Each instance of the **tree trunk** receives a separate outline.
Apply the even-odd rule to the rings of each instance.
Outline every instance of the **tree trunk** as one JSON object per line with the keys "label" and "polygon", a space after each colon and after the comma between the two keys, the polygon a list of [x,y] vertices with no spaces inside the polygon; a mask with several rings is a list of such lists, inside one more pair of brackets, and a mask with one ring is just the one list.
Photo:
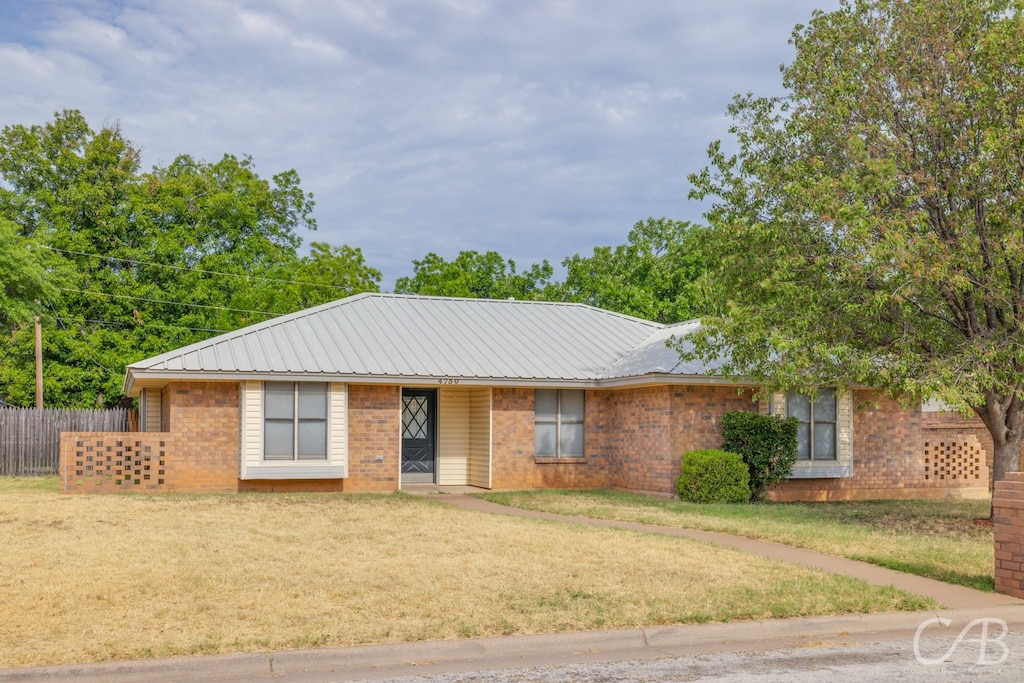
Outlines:
{"label": "tree trunk", "polygon": [[997,396],[989,395],[984,405],[975,407],[975,411],[986,425],[992,437],[994,445],[992,471],[993,491],[995,482],[1003,481],[1008,473],[1021,471],[1021,451],[1024,435],[1024,402],[1016,399],[1000,400]]}
{"label": "tree trunk", "polygon": [[994,435],[993,472],[993,483],[1004,480],[1007,473],[1020,471],[1020,464],[1023,432],[1015,434],[1012,438],[1004,439],[1001,443],[995,440]]}

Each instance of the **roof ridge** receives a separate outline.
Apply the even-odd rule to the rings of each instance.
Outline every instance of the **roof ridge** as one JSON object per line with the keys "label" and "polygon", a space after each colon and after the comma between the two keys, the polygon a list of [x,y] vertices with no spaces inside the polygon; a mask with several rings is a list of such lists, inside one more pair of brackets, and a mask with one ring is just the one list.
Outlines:
{"label": "roof ridge", "polygon": [[553,306],[576,307],[599,311],[601,313],[642,323],[648,326],[658,329],[666,327],[666,325],[647,319],[619,312],[582,302],[532,299],[470,297],[427,294],[380,292],[367,292],[367,296],[386,298],[447,301],[474,302],[482,304],[521,304],[544,306]]}

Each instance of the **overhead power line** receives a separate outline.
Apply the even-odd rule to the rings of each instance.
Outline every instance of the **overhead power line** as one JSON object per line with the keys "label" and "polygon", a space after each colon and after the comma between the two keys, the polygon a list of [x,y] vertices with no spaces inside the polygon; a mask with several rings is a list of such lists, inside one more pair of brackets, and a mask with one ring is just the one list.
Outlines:
{"label": "overhead power line", "polygon": [[[85,356],[93,363],[111,375],[118,376],[121,374],[111,370],[98,361],[84,346],[79,346],[80,349]],[[57,313],[57,312],[51,300],[47,300],[46,304],[54,314],[55,318],[62,329],[74,338],[74,336],[71,331],[65,325]]]}
{"label": "overhead power line", "polygon": [[113,298],[133,300],[159,304],[183,306],[240,313],[250,313],[275,317],[283,314],[274,312],[251,310],[211,305],[156,299],[126,295],[62,287],[58,287],[58,290],[98,296],[103,296]]}
{"label": "overhead power line", "polygon": [[245,274],[221,272],[183,266],[172,265],[134,259],[130,259],[99,254],[63,249],[46,245],[40,245],[42,248],[57,252],[101,259],[113,260],[125,263],[149,266],[212,275],[242,278],[250,280],[259,280],[287,284],[294,284],[335,289],[347,292],[348,288],[338,285],[300,281]]}
{"label": "overhead power line", "polygon": [[168,325],[156,323],[119,321],[112,321],[96,319],[86,319],[60,318],[58,315],[57,319],[72,324],[91,324],[105,326],[134,327],[143,327],[151,329],[174,329],[201,332],[225,333],[233,330],[211,328],[191,327],[179,325]]}

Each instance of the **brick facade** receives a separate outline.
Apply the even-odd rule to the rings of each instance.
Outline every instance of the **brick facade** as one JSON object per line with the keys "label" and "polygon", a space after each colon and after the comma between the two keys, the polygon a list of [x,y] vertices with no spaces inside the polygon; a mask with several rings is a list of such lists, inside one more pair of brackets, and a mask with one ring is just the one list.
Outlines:
{"label": "brick facade", "polygon": [[670,495],[674,493],[682,452],[697,448],[715,448],[721,446],[721,413],[730,410],[757,410],[749,394],[740,394],[735,386],[674,387],[661,385],[618,390],[590,390],[586,392],[584,458],[580,460],[558,460],[534,457],[534,391],[530,389],[493,389],[492,456],[493,487],[497,489],[563,488],[616,488]]}
{"label": "brick facade", "polygon": [[584,459],[539,459],[534,456],[535,441],[534,426],[534,389],[496,388],[492,392],[492,487],[496,489],[569,488],[599,488],[607,486],[608,452],[604,444],[602,424],[606,411],[598,395],[603,392],[587,391],[584,419]]}
{"label": "brick facade", "polygon": [[870,390],[856,390],[854,394],[853,439],[853,477],[831,479],[793,479],[772,491],[769,496],[775,500],[846,500],[880,498],[914,498],[983,497],[988,495],[992,457],[991,439],[980,421],[965,420],[953,413],[922,413],[918,408],[903,408],[897,403]]}
{"label": "brick facade", "polygon": [[[240,396],[238,382],[172,382],[162,390],[162,424],[167,432],[119,434],[95,433],[63,433],[61,439],[61,473],[64,491],[75,492],[165,491],[170,492],[232,492],[238,490],[240,434]],[[99,470],[101,456],[103,469]]]}
{"label": "brick facade", "polygon": [[1008,473],[1005,480],[995,483],[993,497],[994,535],[995,548],[994,559],[995,588],[997,592],[1024,599],[1024,472]]}
{"label": "brick facade", "polygon": [[346,492],[393,491],[399,489],[399,479],[401,444],[401,390],[399,386],[365,385],[350,384],[348,390],[348,441],[349,477],[344,484]]}
{"label": "brick facade", "polygon": [[340,491],[393,491],[397,489],[400,446],[400,390],[397,386],[353,385],[349,388],[349,477],[345,479],[310,480],[242,480],[238,479],[241,436],[241,388],[238,382],[171,382],[161,390],[162,432],[112,433],[64,433],[61,437],[61,463],[62,489],[71,492],[184,492],[292,491],[315,492]]}
{"label": "brick facade", "polygon": [[[401,447],[401,387],[393,385],[348,385],[348,477],[342,480],[238,480],[241,433],[241,388],[238,382],[175,382],[161,389],[162,433],[70,433],[62,435],[61,470],[66,491],[306,491],[385,492],[398,490]],[[563,460],[534,457],[534,390],[530,388],[493,388],[491,402],[491,476],[494,489],[567,488],[615,488],[673,495],[683,453],[693,449],[721,447],[721,415],[727,411],[759,409],[749,393],[731,385],[685,386],[659,385],[626,389],[586,391],[584,459]],[[852,478],[791,480],[770,494],[777,500],[828,500],[870,498],[985,496],[989,489],[992,441],[981,422],[943,413],[926,413],[902,407],[869,391],[856,391],[853,431],[854,474]]]}

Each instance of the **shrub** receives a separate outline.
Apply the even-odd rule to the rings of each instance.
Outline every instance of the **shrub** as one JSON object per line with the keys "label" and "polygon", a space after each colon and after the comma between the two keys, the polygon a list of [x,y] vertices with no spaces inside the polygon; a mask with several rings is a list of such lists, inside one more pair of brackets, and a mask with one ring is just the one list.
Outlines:
{"label": "shrub", "polygon": [[682,457],[682,471],[677,483],[677,490],[683,500],[700,503],[726,503],[745,502],[750,499],[749,470],[739,454],[710,449],[690,451]]}
{"label": "shrub", "polygon": [[798,420],[792,417],[785,418],[746,412],[726,412],[722,418],[723,434],[722,449],[741,455],[749,470],[749,481],[753,500],[760,500],[770,487],[782,482],[790,475],[797,456],[797,442]]}

